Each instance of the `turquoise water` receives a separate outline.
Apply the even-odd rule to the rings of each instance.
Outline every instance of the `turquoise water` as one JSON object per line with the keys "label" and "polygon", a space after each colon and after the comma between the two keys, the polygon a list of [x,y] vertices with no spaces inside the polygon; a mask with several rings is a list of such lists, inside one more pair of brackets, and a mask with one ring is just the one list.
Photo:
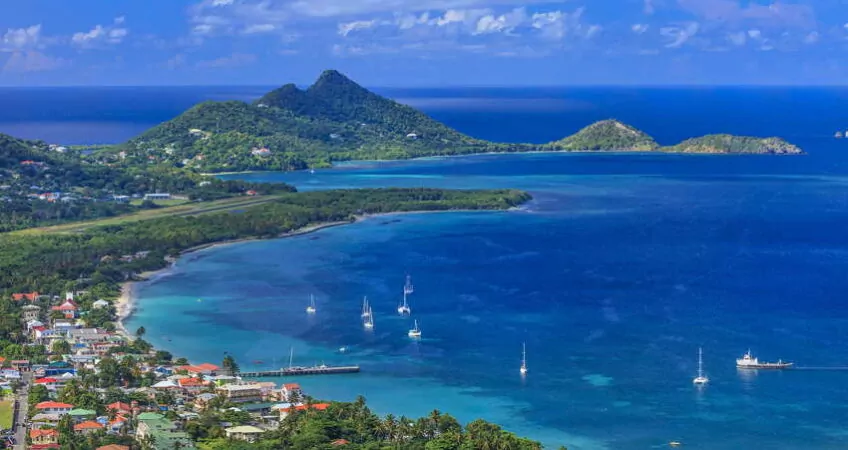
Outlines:
{"label": "turquoise water", "polygon": [[[222,246],[187,255],[167,274],[139,287],[139,309],[128,326],[146,326],[150,340],[194,361],[220,361],[225,351],[233,354],[245,369],[286,366],[291,346],[297,363],[359,363],[362,374],[297,379],[312,396],[348,400],[362,393],[377,412],[418,416],[436,407],[468,421],[481,416],[551,446],[565,444],[571,449],[663,449],[674,439],[693,449],[786,448],[842,449],[848,445],[844,419],[848,410],[848,371],[806,370],[802,367],[848,366],[848,308],[843,298],[848,289],[848,235],[844,232],[848,217],[848,159],[832,142],[810,138],[804,145],[811,155],[799,157],[742,157],[654,155],[502,155],[400,162],[348,164],[338,169],[308,173],[239,175],[256,180],[293,182],[300,190],[371,186],[518,187],[533,192],[535,199],[519,211],[384,216],[299,237]],[[784,372],[738,372],[733,361],[749,348],[764,360],[793,360],[803,369]],[[395,314],[406,272],[412,274],[417,289],[409,301],[425,335],[419,343],[406,338],[412,320]],[[711,382],[704,390],[692,387],[700,345]],[[374,306],[375,331],[364,330],[358,313],[364,294]],[[529,373],[525,380],[518,375],[522,341],[527,343]],[[316,295],[318,311],[314,318],[304,313],[310,293]]]}

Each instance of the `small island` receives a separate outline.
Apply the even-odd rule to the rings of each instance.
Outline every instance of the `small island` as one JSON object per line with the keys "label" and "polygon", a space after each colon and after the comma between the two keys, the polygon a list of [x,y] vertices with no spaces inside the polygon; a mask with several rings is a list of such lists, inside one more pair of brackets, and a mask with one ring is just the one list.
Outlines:
{"label": "small island", "polygon": [[105,163],[121,166],[144,166],[157,165],[183,168],[200,173],[213,173],[243,171],[287,171],[329,166],[335,162],[351,160],[391,160],[438,156],[549,151],[661,152],[735,154],[801,154],[802,150],[778,137],[762,138],[718,135],[696,138],[674,145],[662,146],[646,133],[616,120],[606,120],[592,124],[572,135],[557,141],[541,144],[515,144],[491,142],[465,135],[411,107],[380,96],[364,88],[337,71],[329,70],[322,73],[315,83],[304,91],[291,83],[269,92],[253,103],[237,101],[205,102],[121,145],[99,151],[97,157]]}

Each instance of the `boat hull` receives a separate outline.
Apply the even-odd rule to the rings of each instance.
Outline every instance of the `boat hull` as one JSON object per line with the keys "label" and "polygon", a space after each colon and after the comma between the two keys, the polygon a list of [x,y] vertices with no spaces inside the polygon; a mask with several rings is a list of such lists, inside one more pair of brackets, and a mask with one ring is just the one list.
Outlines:
{"label": "boat hull", "polygon": [[780,370],[789,369],[793,367],[795,363],[762,363],[760,364],[750,364],[744,365],[737,364],[737,369],[752,369],[759,370],[757,369],[774,370]]}

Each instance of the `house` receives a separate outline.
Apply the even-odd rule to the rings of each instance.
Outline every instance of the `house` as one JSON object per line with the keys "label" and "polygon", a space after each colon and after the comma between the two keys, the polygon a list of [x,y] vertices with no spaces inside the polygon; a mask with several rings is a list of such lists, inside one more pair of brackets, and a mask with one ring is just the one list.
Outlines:
{"label": "house", "polygon": [[262,400],[262,386],[256,383],[246,384],[242,384],[229,384],[217,387],[216,392],[225,397],[228,401],[233,403],[254,402],[258,402]]}
{"label": "house", "polygon": [[344,439],[338,439],[331,442],[330,445],[335,447],[342,446],[350,444],[350,442]]}
{"label": "house", "polygon": [[272,153],[270,149],[264,147],[262,148],[255,148],[251,151],[252,155],[257,156],[268,156]]}
{"label": "house", "polygon": [[173,389],[180,388],[178,384],[172,380],[163,380],[161,381],[156,383],[151,386],[153,389],[162,390]]}
{"label": "house", "polygon": [[109,302],[101,299],[98,300],[92,303],[92,307],[98,309],[104,308],[109,306],[110,304]]}
{"label": "house", "polygon": [[157,450],[171,450],[175,448],[180,448],[184,450],[192,450],[197,449],[188,434],[180,430],[170,421],[160,414],[147,412],[138,415],[138,425],[136,431],[136,439],[141,440],[152,438],[153,442],[152,449]]}
{"label": "house", "polygon": [[254,190],[249,190],[244,193],[248,196],[256,196],[257,194],[258,193]]}
{"label": "house", "polygon": [[77,424],[73,426],[75,434],[89,434],[100,430],[104,428],[101,424],[95,421],[88,420]]}
{"label": "house", "polygon": [[107,333],[95,328],[82,328],[78,329],[72,329],[68,331],[68,337],[75,343],[89,344],[97,342],[103,342],[107,341],[110,335]]}
{"label": "house", "polygon": [[171,194],[167,193],[148,193],[144,195],[143,199],[146,200],[167,200],[171,198]]}
{"label": "house", "polygon": [[59,448],[58,441],[59,434],[57,430],[53,429],[31,429],[29,432],[29,436],[32,443],[31,449],[40,449]]}
{"label": "house", "polygon": [[211,401],[218,397],[216,394],[210,393],[201,393],[195,397],[194,401],[194,405],[196,410],[205,410],[208,406]]}
{"label": "house", "polygon": [[281,387],[280,392],[280,399],[284,401],[291,401],[299,399],[302,395],[302,390],[299,384],[295,383],[286,383]]}
{"label": "house", "polygon": [[42,322],[38,320],[30,320],[26,322],[26,327],[28,331],[32,332],[34,328],[39,327],[45,328],[45,324]]}
{"label": "house", "polygon": [[180,366],[175,369],[178,371],[185,371],[191,374],[215,375],[220,368],[214,364],[206,363],[196,365]]}
{"label": "house", "polygon": [[28,360],[14,360],[10,361],[11,368],[22,372],[28,371],[30,368],[30,361]]}
{"label": "house", "polygon": [[16,293],[12,294],[12,301],[19,301],[26,300],[30,302],[36,302],[41,295],[37,292],[32,292],[28,293]]}
{"label": "house", "polygon": [[22,318],[24,322],[38,321],[40,314],[41,309],[39,306],[30,304],[31,305],[25,305],[22,309]]}
{"label": "house", "polygon": [[38,413],[33,416],[31,420],[33,427],[38,427],[42,426],[55,427],[61,421],[61,415],[53,413],[49,414],[42,413]]}
{"label": "house", "polygon": [[94,419],[96,415],[96,411],[92,410],[88,410],[80,408],[75,408],[68,412],[68,416],[70,416],[75,423],[82,423],[86,421],[89,421]]}
{"label": "house", "polygon": [[253,443],[257,441],[266,430],[253,426],[246,425],[242,426],[238,426],[224,429],[227,439],[233,439],[245,441]]}
{"label": "house", "polygon": [[200,378],[189,377],[191,378],[182,378],[177,381],[179,387],[188,392],[198,392],[202,390],[211,383]]}
{"label": "house", "polygon": [[79,307],[74,301],[73,299],[67,299],[61,305],[51,307],[51,311],[57,311],[63,314],[66,319],[72,319],[77,317]]}
{"label": "house", "polygon": [[68,413],[73,409],[74,405],[60,402],[50,401],[46,401],[38,403],[34,406],[40,413],[47,414],[51,414],[64,415]]}
{"label": "house", "polygon": [[301,404],[291,406],[287,408],[272,408],[275,409],[279,409],[280,415],[281,420],[286,418],[291,412],[298,411],[304,411],[310,409],[322,411],[327,409],[331,405],[328,403],[319,403],[311,405]]}
{"label": "house", "polygon": [[41,385],[45,386],[49,390],[54,390],[58,388],[62,383],[60,379],[49,377],[45,377],[34,380],[34,385]]}
{"label": "house", "polygon": [[107,426],[107,431],[109,431],[117,433],[121,431],[122,429],[126,427],[129,421],[126,417],[122,415],[118,415],[112,420],[108,421]]}
{"label": "house", "polygon": [[21,375],[20,371],[11,369],[3,369],[0,373],[0,377],[1,377],[6,380],[19,380],[21,379]]}
{"label": "house", "polygon": [[113,411],[117,414],[124,414],[128,415],[132,413],[132,409],[131,405],[121,402],[115,402],[110,404],[106,407],[108,411]]}

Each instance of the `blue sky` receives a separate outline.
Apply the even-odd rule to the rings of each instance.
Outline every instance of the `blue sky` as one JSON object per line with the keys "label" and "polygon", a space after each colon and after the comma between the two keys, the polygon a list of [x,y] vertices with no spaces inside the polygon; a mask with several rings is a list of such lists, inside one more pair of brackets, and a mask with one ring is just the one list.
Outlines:
{"label": "blue sky", "polygon": [[0,86],[88,85],[281,84],[290,81],[307,85],[325,68],[335,68],[368,86],[404,86],[645,84],[844,84],[848,74],[848,4],[843,0],[523,0],[21,0],[0,2]]}

